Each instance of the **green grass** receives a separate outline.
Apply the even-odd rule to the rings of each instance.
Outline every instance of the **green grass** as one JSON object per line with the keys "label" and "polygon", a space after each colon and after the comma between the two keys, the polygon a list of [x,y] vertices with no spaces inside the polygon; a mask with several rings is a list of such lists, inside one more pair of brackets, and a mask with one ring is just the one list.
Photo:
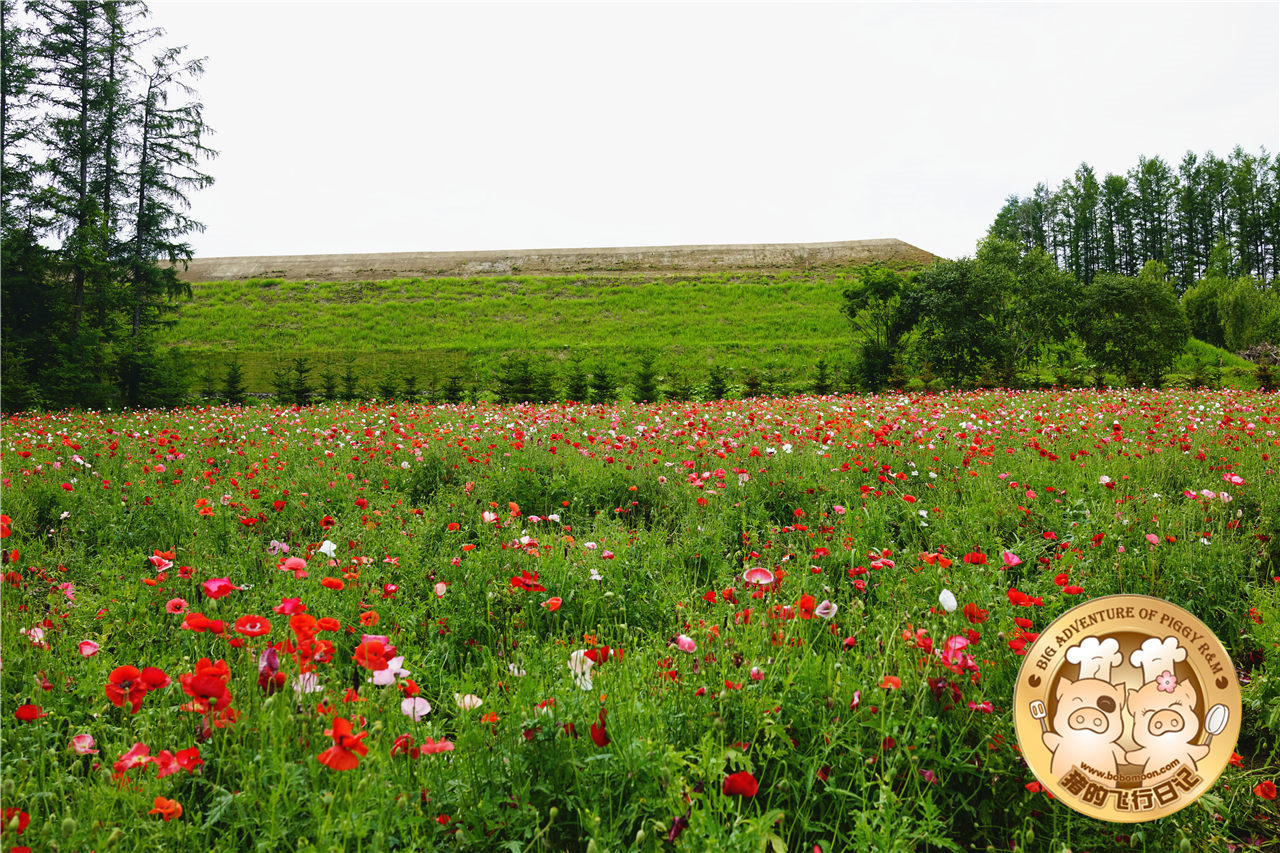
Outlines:
{"label": "green grass", "polygon": [[501,353],[521,351],[562,362],[579,356],[589,365],[598,360],[628,372],[636,351],[645,347],[659,351],[659,372],[685,371],[700,382],[710,365],[740,369],[750,365],[783,381],[806,378],[817,358],[838,362],[850,351],[849,326],[840,311],[850,273],[797,274],[713,274],[658,277],[594,276],[404,279],[376,282],[293,282],[261,280],[193,284],[193,299],[180,305],[170,341],[220,372],[227,351],[239,351],[251,391],[266,391],[278,362],[305,355],[316,365],[351,357],[370,383],[392,367],[418,375],[424,381],[458,372],[487,375]]}
{"label": "green grass", "polygon": [[[315,385],[326,369],[340,375],[350,359],[368,397],[387,373],[415,376],[420,392],[439,388],[451,376],[460,376],[466,387],[492,391],[503,355],[525,353],[550,372],[560,387],[572,360],[606,366],[624,386],[631,379],[640,351],[654,352],[660,387],[681,376],[691,387],[703,384],[711,367],[721,368],[733,393],[754,373],[768,392],[791,393],[811,390],[816,361],[825,359],[839,388],[855,350],[841,295],[857,274],[857,269],[809,272],[439,278],[352,282],[322,282],[264,279],[192,284],[193,299],[179,304],[168,340],[194,358],[196,374],[216,384],[224,375],[229,352],[239,354],[249,392],[270,392],[272,374],[299,356],[310,360]],[[1193,339],[1174,365],[1168,384],[1189,384],[1199,364],[1210,367],[1207,384],[1255,388],[1253,366],[1233,354]],[[1022,384],[1092,384],[1094,378],[1078,346],[1067,348],[1066,365],[1055,355],[1021,378]],[[1111,384],[1123,384],[1123,377],[1108,377]]]}

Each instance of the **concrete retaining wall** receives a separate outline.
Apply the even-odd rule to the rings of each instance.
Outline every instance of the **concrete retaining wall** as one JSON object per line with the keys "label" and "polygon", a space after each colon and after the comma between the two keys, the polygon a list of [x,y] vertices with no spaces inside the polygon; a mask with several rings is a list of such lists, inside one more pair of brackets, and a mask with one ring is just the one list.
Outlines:
{"label": "concrete retaining wall", "polygon": [[660,273],[818,268],[873,263],[929,263],[936,256],[894,238],[842,242],[517,250],[458,252],[430,252],[195,258],[180,276],[186,281],[215,281],[260,278],[325,281],[383,280],[392,278],[494,275],[610,273]]}

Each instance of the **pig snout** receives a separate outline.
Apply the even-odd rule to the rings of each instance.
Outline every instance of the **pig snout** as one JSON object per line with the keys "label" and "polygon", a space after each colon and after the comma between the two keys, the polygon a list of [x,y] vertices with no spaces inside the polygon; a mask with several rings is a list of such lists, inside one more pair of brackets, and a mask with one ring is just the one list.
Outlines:
{"label": "pig snout", "polygon": [[1184,721],[1181,715],[1171,709],[1165,709],[1153,713],[1148,723],[1148,729],[1154,735],[1162,735],[1170,733],[1180,732],[1184,726]]}
{"label": "pig snout", "polygon": [[1100,734],[1105,733],[1108,728],[1108,718],[1100,709],[1089,707],[1075,709],[1071,714],[1068,722],[1071,729],[1082,731],[1090,731]]}

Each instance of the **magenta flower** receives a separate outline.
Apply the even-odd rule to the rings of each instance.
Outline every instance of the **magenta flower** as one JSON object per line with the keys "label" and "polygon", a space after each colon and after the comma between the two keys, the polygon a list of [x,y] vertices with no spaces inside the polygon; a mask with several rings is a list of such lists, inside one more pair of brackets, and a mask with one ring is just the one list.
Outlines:
{"label": "magenta flower", "polygon": [[231,583],[228,577],[209,579],[203,582],[201,586],[206,596],[213,599],[224,597],[238,588]]}

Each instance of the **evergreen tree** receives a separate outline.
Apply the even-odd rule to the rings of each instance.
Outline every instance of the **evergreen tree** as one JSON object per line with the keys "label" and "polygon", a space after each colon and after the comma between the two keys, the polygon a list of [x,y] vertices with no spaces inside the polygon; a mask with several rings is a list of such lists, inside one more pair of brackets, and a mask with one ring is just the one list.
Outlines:
{"label": "evergreen tree", "polygon": [[349,356],[344,363],[344,371],[341,378],[342,389],[341,400],[348,402],[354,401],[359,397],[358,381],[358,377],[355,371],[354,358]]}
{"label": "evergreen tree", "polygon": [[[132,176],[136,190],[133,237],[129,244],[131,292],[131,339],[136,353],[145,313],[159,315],[165,305],[162,300],[191,295],[190,286],[178,278],[177,264],[192,258],[192,248],[181,238],[192,231],[203,231],[203,226],[188,216],[186,192],[209,186],[213,179],[198,170],[199,161],[214,154],[200,141],[209,131],[202,119],[202,106],[190,100],[172,106],[169,99],[175,92],[189,97],[195,93],[186,81],[198,78],[203,71],[201,60],[182,62],[180,47],[157,56],[147,77],[145,90],[138,107],[135,172]],[[125,397],[131,401],[137,398],[137,383],[128,384]],[[165,267],[158,266],[158,260],[168,261]]]}
{"label": "evergreen tree", "polygon": [[633,399],[637,402],[655,402],[658,396],[656,371],[654,366],[655,360],[652,352],[645,350],[640,353],[637,360],[637,366],[633,386],[634,390]]}
{"label": "evergreen tree", "polygon": [[289,401],[298,406],[305,406],[310,404],[314,390],[311,384],[310,377],[312,370],[308,357],[296,357],[291,368],[289,391]]}
{"label": "evergreen tree", "polygon": [[397,377],[394,368],[389,368],[378,385],[377,392],[379,401],[384,402],[390,402],[394,401],[397,395],[398,387]]}
{"label": "evergreen tree", "polygon": [[589,377],[580,360],[574,359],[571,363],[566,379],[565,400],[575,402],[588,402],[590,398],[591,388]]}
{"label": "evergreen tree", "polygon": [[451,405],[456,405],[462,402],[465,396],[465,389],[462,381],[460,377],[457,373],[451,373],[445,383],[441,390],[441,397],[444,402]]}
{"label": "evergreen tree", "polygon": [[403,383],[402,399],[410,403],[416,402],[419,395],[418,386],[418,380],[415,374],[411,371],[406,371],[403,376]]}
{"label": "evergreen tree", "polygon": [[243,369],[239,359],[238,353],[233,353],[228,363],[222,389],[222,396],[230,405],[241,405],[245,402],[247,389],[245,385]]}
{"label": "evergreen tree", "polygon": [[590,382],[590,401],[595,404],[612,403],[616,397],[616,384],[613,377],[606,366],[598,363],[592,370]]}
{"label": "evergreen tree", "polygon": [[[44,404],[100,406],[121,399],[134,406],[153,399],[167,405],[186,396],[174,384],[192,379],[190,368],[158,348],[162,337],[150,333],[159,322],[160,298],[185,293],[174,269],[158,265],[191,257],[181,237],[200,225],[185,215],[186,193],[210,183],[193,165],[213,153],[199,143],[204,129],[194,97],[171,109],[166,100],[198,66],[177,61],[178,50],[168,51],[152,72],[139,75],[135,54],[160,33],[144,26],[146,6],[136,0],[29,0],[19,21],[14,0],[0,0],[4,31],[0,46],[0,135],[3,139],[3,173],[0,177],[4,251],[2,344],[6,361],[6,382],[15,388],[40,386]],[[161,384],[149,392],[142,387],[150,380]],[[22,321],[10,322],[15,307]]]}
{"label": "evergreen tree", "polygon": [[0,169],[0,206],[5,214],[1,226],[5,235],[18,231],[33,235],[42,231],[42,226],[30,219],[34,212],[32,197],[35,187],[35,160],[27,144],[38,131],[36,105],[38,77],[35,61],[35,33],[19,19],[16,0],[0,0],[0,150],[3,154]]}
{"label": "evergreen tree", "polygon": [[319,376],[321,397],[327,402],[332,402],[339,399],[339,376],[335,370],[331,359],[326,358],[322,364]]}
{"label": "evergreen tree", "polygon": [[706,396],[708,400],[721,400],[725,398],[727,394],[727,382],[723,368],[713,365],[708,368],[708,378],[706,388]]}
{"label": "evergreen tree", "polygon": [[819,358],[816,364],[816,373],[812,388],[813,394],[820,396],[824,396],[832,393],[832,385],[829,373],[829,368],[825,359]]}

